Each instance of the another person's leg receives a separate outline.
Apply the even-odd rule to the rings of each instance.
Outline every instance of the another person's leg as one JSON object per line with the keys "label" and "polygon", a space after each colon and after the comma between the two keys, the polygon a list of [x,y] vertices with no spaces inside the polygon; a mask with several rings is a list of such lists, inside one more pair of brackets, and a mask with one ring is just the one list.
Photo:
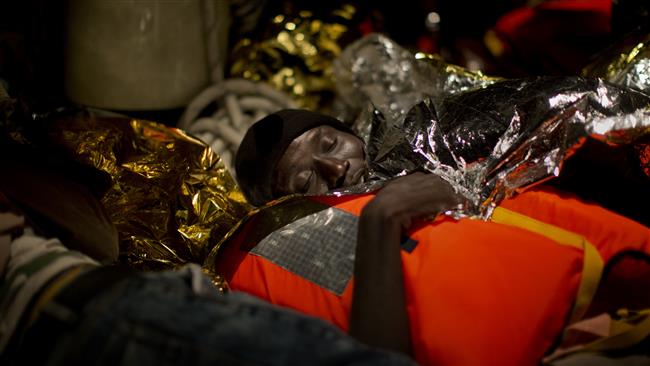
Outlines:
{"label": "another person's leg", "polygon": [[[201,365],[227,364],[232,365],[394,365],[411,365],[412,361],[403,356],[369,348],[348,336],[326,322],[276,307],[241,293],[222,294],[201,274],[198,267],[190,266],[179,272],[170,272],[139,274],[121,281],[88,302],[77,319],[59,320],[60,335],[50,341],[56,343],[46,358],[51,365],[91,364],[108,365],[143,364],[170,365],[182,364]],[[25,343],[23,357],[31,358],[30,345]],[[42,342],[47,340],[37,336],[33,342]],[[76,289],[71,285],[74,294]]]}

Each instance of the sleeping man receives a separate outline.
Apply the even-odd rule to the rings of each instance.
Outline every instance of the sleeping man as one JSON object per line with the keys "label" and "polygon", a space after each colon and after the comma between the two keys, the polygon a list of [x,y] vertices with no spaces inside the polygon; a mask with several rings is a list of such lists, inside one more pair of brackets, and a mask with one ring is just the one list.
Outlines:
{"label": "sleeping man", "polygon": [[[422,363],[464,363],[492,361],[519,364],[537,361],[555,339],[554,335],[532,348],[510,349],[506,352],[492,352],[500,341],[497,331],[506,330],[504,339],[511,343],[515,334],[525,343],[531,344],[531,337],[546,337],[560,330],[551,323],[563,324],[568,314],[562,313],[573,301],[576,289],[581,292],[589,286],[570,284],[577,278],[562,274],[566,265],[581,255],[561,265],[560,256],[573,255],[563,249],[557,253],[553,243],[563,242],[550,234],[558,226],[588,238],[597,248],[612,244],[611,237],[617,237],[615,247],[648,252],[650,241],[647,228],[593,205],[580,203],[559,193],[542,191],[525,194],[516,199],[505,202],[504,206],[537,219],[523,231],[518,228],[478,220],[443,221],[429,226],[426,236],[422,233],[423,222],[427,219],[465,204],[465,199],[446,181],[435,175],[416,172],[391,180],[364,205],[359,214],[354,266],[353,300],[350,308],[349,333],[369,344],[413,354]],[[237,153],[236,164],[237,181],[250,203],[258,205],[295,192],[316,195],[366,182],[369,170],[364,143],[350,129],[334,118],[307,111],[285,110],[267,116],[249,129]],[[461,272],[452,280],[468,288],[463,290],[455,285],[446,286],[438,278],[446,277],[443,267],[457,259],[477,273],[475,277]],[[517,296],[518,280],[522,280],[521,291],[533,290],[532,296],[542,296],[526,305],[520,304],[521,298],[501,302],[500,296]],[[274,302],[300,308],[274,291],[269,279],[260,279],[261,285]],[[430,241],[405,254],[401,247],[405,235]],[[479,327],[452,335],[444,323],[465,320],[465,325]],[[490,303],[509,314],[507,320],[494,313],[487,318],[482,317],[490,308]],[[459,311],[463,319],[434,310],[432,304],[441,304],[440,309]],[[579,320],[586,310],[576,303],[571,319]],[[426,287],[406,288],[412,280],[425,282]],[[554,288],[550,285],[554,281],[563,286],[575,286],[573,290]],[[607,264],[617,250],[600,255]],[[588,266],[584,263],[582,281],[588,281]],[[462,339],[458,354],[451,339]],[[622,238],[633,232],[639,233],[638,239]],[[477,287],[474,292],[469,290],[473,283],[494,288]],[[473,352],[461,352],[470,344],[474,345]],[[530,328],[556,329],[548,333]],[[542,294],[546,285],[552,298]],[[545,229],[533,233],[536,224]],[[502,329],[489,328],[493,321]],[[574,264],[566,267],[568,272],[575,270]],[[237,288],[237,279],[228,281]],[[497,333],[482,333],[488,328]],[[516,273],[517,278],[511,277],[505,273]],[[541,236],[552,238],[547,243]],[[539,313],[531,309],[539,305]],[[445,257],[434,258],[431,253]],[[520,308],[523,317],[518,320]],[[507,283],[497,284],[505,278]]]}
{"label": "sleeping man", "polygon": [[[417,220],[443,212],[459,204],[461,199],[449,184],[435,175],[416,173],[397,179],[385,187],[364,209],[359,222],[355,276],[358,284],[355,292],[350,333],[366,343],[408,353],[409,349],[408,324],[405,310],[399,253],[399,240],[402,232],[408,230]],[[251,203],[260,205],[275,198],[294,193],[322,194],[328,191],[361,183],[366,179],[367,169],[363,142],[338,120],[327,116],[302,110],[284,110],[268,116],[254,125],[247,133],[238,151],[236,159],[236,173],[242,190]],[[386,277],[380,279],[372,268],[386,268],[379,274]],[[380,302],[384,307],[374,306]]]}

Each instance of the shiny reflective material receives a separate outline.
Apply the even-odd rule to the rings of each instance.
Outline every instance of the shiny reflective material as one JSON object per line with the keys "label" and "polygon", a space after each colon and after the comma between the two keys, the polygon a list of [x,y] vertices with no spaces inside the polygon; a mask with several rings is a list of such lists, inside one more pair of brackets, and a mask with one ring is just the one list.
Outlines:
{"label": "shiny reflective material", "polygon": [[253,247],[250,253],[264,258],[291,272],[341,296],[353,274],[357,234],[358,218],[350,213],[333,208],[328,208],[296,220],[272,232]]}
{"label": "shiny reflective material", "polygon": [[[439,175],[451,183],[457,191],[469,199],[469,204],[453,214],[487,218],[499,202],[517,191],[560,174],[563,163],[589,136],[612,144],[636,144],[641,163],[647,160],[647,145],[641,144],[641,139],[650,137],[650,97],[637,91],[621,87],[596,79],[547,77],[524,80],[499,80],[451,66],[432,56],[419,59],[383,36],[373,35],[351,45],[337,62],[336,74],[339,88],[350,110],[360,113],[353,126],[366,142],[371,180],[381,181],[417,170],[425,170]],[[371,183],[367,186],[351,188],[334,194],[359,193],[377,188]],[[648,171],[647,165],[635,168]]]}
{"label": "shiny reflective material", "polygon": [[[155,269],[174,268],[189,262],[202,263],[210,251],[251,208],[216,154],[204,144],[179,130],[147,121],[115,117],[107,118],[84,114],[56,120],[48,129],[51,140],[75,155],[77,159],[111,175],[112,185],[102,200],[120,235],[121,259],[134,267],[148,270]],[[226,282],[208,269],[206,273],[211,275],[214,283],[223,290],[227,287]]]}
{"label": "shiny reflective material", "polygon": [[219,270],[215,265],[221,246],[226,244],[229,240],[240,239],[248,243],[257,243],[268,235],[281,228],[295,221],[328,208],[328,206],[305,198],[300,195],[289,195],[270,202],[263,206],[250,209],[246,215],[234,225],[228,233],[222,237],[220,241],[212,247],[204,262],[204,268],[214,274],[218,274]]}
{"label": "shiny reflective material", "polygon": [[368,101],[383,115],[388,128],[398,123],[414,105],[428,97],[432,98],[435,103],[446,96],[484,87],[501,79],[486,76],[479,72],[472,72],[461,67],[445,63],[439,56],[420,53],[414,55],[383,35],[373,34],[361,39],[348,46],[334,64],[334,72],[337,90],[341,102],[347,106],[347,112],[340,116],[344,120],[348,121],[356,118],[356,129],[367,142],[369,131],[367,123],[371,118],[372,111],[367,110]]}
{"label": "shiny reflective material", "polygon": [[638,35],[631,35],[619,45],[613,47],[603,54],[592,64],[587,67],[582,71],[584,76],[600,77],[610,82],[628,87],[635,88],[644,92],[650,95],[650,35],[646,34],[642,36]]}
{"label": "shiny reflective material", "polygon": [[260,42],[245,38],[236,43],[232,51],[231,77],[239,77],[255,81],[267,82],[290,95],[301,107],[316,110],[326,102],[327,96],[333,95],[334,87],[332,76],[331,63],[341,52],[343,38],[350,30],[348,26],[357,9],[354,6],[347,4],[333,10],[325,19],[308,11],[300,11],[297,16],[292,17],[280,14],[274,17],[266,32],[266,36]]}

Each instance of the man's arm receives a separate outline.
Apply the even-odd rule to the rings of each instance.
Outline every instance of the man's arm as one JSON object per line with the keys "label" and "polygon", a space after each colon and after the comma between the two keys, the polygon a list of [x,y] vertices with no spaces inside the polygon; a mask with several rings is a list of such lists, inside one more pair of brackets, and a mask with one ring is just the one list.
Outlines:
{"label": "man's arm", "polygon": [[363,209],[359,223],[355,268],[355,282],[350,323],[350,335],[370,345],[394,350],[410,354],[410,341],[403,282],[400,251],[400,240],[402,233],[406,233],[414,224],[421,220],[457,206],[461,201],[448,183],[434,175],[417,173],[396,179],[390,183]]}

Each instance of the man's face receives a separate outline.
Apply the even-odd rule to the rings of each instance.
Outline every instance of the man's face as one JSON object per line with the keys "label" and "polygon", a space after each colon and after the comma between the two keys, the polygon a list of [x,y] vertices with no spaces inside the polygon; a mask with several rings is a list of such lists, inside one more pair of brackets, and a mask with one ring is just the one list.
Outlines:
{"label": "man's face", "polygon": [[278,196],[296,193],[321,194],[333,189],[355,185],[364,181],[367,172],[362,141],[355,136],[341,131],[329,126],[320,126],[307,131],[292,141],[277,165],[273,185],[274,195]]}

